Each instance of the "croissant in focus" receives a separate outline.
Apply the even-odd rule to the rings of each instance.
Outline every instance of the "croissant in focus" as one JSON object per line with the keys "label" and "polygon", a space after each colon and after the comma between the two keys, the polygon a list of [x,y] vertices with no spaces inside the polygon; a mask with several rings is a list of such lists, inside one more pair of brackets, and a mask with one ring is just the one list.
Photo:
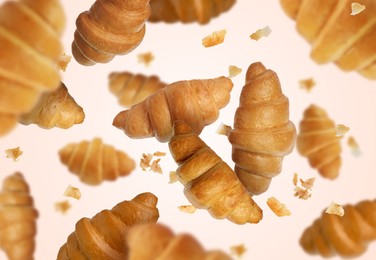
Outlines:
{"label": "croissant in focus", "polygon": [[321,176],[330,179],[334,179],[339,175],[339,171],[341,164],[340,152],[341,153],[340,137],[336,135],[336,127],[334,121],[329,118],[326,111],[316,105],[310,105],[304,112],[302,121],[300,122],[299,133],[297,137],[297,149],[300,154],[308,158],[311,167],[318,169]]}
{"label": "croissant in focus", "polygon": [[85,115],[83,109],[77,104],[73,98],[68,92],[68,90],[62,81],[58,89],[52,92],[48,92],[43,94],[40,98],[38,102],[34,107],[30,113],[24,114],[20,118],[19,122],[24,125],[35,124],[43,128],[49,129],[55,127],[66,129],[71,127],[75,124],[79,124],[83,122]]}
{"label": "croissant in focus", "polygon": [[57,62],[62,52],[62,45],[60,41],[60,37],[63,32],[65,24],[65,17],[62,6],[58,0],[21,0],[17,1],[6,1],[1,4],[0,9],[0,111],[0,136],[8,133],[16,124],[21,114],[30,112],[33,107],[42,93],[48,91],[52,91],[58,87],[60,82],[60,76],[57,67]]}
{"label": "croissant in focus", "polygon": [[372,0],[361,0],[356,2],[365,6],[365,10],[356,15],[349,15],[353,12],[351,6],[354,1],[350,0],[308,0],[304,1],[300,0],[280,0],[284,10],[292,19],[296,20],[297,31],[312,45],[311,57],[319,64],[334,62],[344,71],[357,71],[369,79],[376,79],[376,43],[376,1]]}
{"label": "croissant in focus", "polygon": [[161,82],[158,76],[147,76],[140,74],[133,74],[129,72],[114,72],[109,75],[109,88],[112,93],[118,97],[119,104],[126,107],[130,107],[142,101],[146,98],[160,89],[164,88],[167,84]]}
{"label": "croissant in focus", "polygon": [[141,42],[145,34],[145,22],[148,18],[150,14],[150,7],[149,0],[113,0],[109,1],[103,0],[96,0],[89,10],[80,14],[76,21],[77,28],[74,34],[74,40],[72,44],[72,53],[77,62],[83,65],[89,66],[98,63],[106,63],[112,60],[115,55],[124,55],[134,50]]}
{"label": "croissant in focus", "polygon": [[32,260],[35,247],[35,237],[37,230],[36,225],[36,221],[38,217],[38,212],[35,208],[33,202],[33,198],[30,196],[29,187],[21,173],[15,173],[4,179],[2,190],[0,192],[0,248],[4,250],[9,260]]}
{"label": "croissant in focus", "polygon": [[283,158],[293,150],[295,144],[296,134],[296,130],[294,125],[289,119],[289,100],[282,92],[279,80],[277,75],[274,71],[266,69],[262,63],[258,62],[250,65],[246,74],[246,83],[242,90],[240,98],[240,104],[236,111],[234,121],[234,128],[228,133],[228,138],[233,147],[232,154],[232,158],[235,163],[235,171],[242,183],[252,195],[257,195],[265,192],[268,188],[272,178],[278,175],[281,171]]}
{"label": "croissant in focus", "polygon": [[90,219],[88,218],[83,218],[78,221],[74,232],[70,234],[65,244],[59,250],[57,258],[59,260],[94,259],[100,259],[113,260],[128,259],[128,247],[126,243],[126,235],[131,227],[138,224],[155,223],[159,217],[159,212],[156,206],[158,201],[157,197],[151,193],[143,193],[138,195],[130,201],[124,201],[118,204],[110,210],[103,210]]}
{"label": "croissant in focus", "polygon": [[319,254],[324,257],[330,257],[337,254],[346,258],[359,256],[366,251],[369,242],[376,239],[376,200],[365,200],[353,205],[347,205],[343,206],[345,214],[341,217],[340,216],[323,212],[320,218],[315,220],[312,225],[305,230],[300,239],[300,244],[307,253],[314,254]]}
{"label": "croissant in focus", "polygon": [[222,13],[227,11],[235,4],[236,0],[195,0],[191,1],[187,0],[150,0],[151,10],[151,14],[148,20],[152,22],[157,22],[161,21],[169,23],[180,21],[183,23],[197,22],[201,24],[206,24],[213,18],[218,16]]}
{"label": "croissant in focus", "polygon": [[79,176],[80,180],[85,183],[91,185],[98,185],[105,180],[112,181],[116,179],[120,176],[125,176],[131,173],[135,167],[135,162],[128,155],[121,151],[116,150],[113,146],[104,144],[100,138],[95,138],[91,141],[82,141],[79,143],[71,143],[62,148],[59,152],[61,162],[67,166],[71,172]]}
{"label": "croissant in focus", "polygon": [[218,118],[220,109],[227,105],[230,99],[230,95],[233,85],[232,81],[228,78],[222,76],[214,79],[181,81],[171,84],[153,94],[143,101],[135,105],[128,110],[121,111],[114,119],[113,125],[118,128],[124,130],[125,134],[132,138],[142,138],[155,136],[161,142],[167,142],[173,134],[173,122],[177,120],[182,120],[188,123],[196,133],[200,133],[205,126],[211,124]]}
{"label": "croissant in focus", "polygon": [[197,208],[207,209],[214,218],[221,219],[226,218],[237,224],[254,223],[258,223],[262,218],[262,211],[259,207],[253,200],[239,180],[234,172],[213,150],[208,147],[190,127],[184,121],[176,121],[174,125],[174,134],[169,143],[170,151],[174,159],[179,166],[176,172],[179,180],[185,187],[184,190],[185,195],[192,205]]}
{"label": "croissant in focus", "polygon": [[220,250],[210,251],[206,251],[198,241],[190,234],[174,234],[172,230],[163,224],[153,223],[146,224],[134,225],[127,234],[127,244],[129,248],[129,260],[151,259],[168,260],[178,259],[181,260],[190,260],[194,259],[201,260],[228,260],[233,259]]}

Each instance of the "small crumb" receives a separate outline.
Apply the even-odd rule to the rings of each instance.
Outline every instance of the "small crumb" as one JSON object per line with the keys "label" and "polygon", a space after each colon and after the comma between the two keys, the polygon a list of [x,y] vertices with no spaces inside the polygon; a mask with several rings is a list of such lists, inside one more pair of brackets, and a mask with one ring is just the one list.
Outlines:
{"label": "small crumb", "polygon": [[63,194],[63,196],[71,197],[78,200],[81,198],[81,193],[79,189],[70,185],[68,185],[68,186]]}
{"label": "small crumb", "polygon": [[169,184],[170,184],[174,183],[178,181],[178,176],[176,172],[177,171],[170,171],[169,176]]}
{"label": "small crumb", "polygon": [[271,197],[267,199],[267,204],[274,213],[279,217],[286,216],[290,216],[291,214],[290,210],[286,207],[286,205],[282,203],[274,197]]}
{"label": "small crumb", "polygon": [[336,136],[339,136],[337,137],[345,135],[350,129],[350,128],[342,124],[337,124],[336,127]]}
{"label": "small crumb", "polygon": [[207,48],[208,47],[210,47],[223,43],[225,38],[226,32],[226,31],[224,28],[223,30],[215,31],[211,34],[207,36],[202,39],[202,45]]}
{"label": "small crumb", "polygon": [[241,244],[239,245],[235,245],[230,247],[230,252],[233,256],[234,255],[239,258],[243,256],[247,250],[245,246],[243,245],[245,244]]}
{"label": "small crumb", "polygon": [[67,200],[63,200],[65,201],[57,202],[53,205],[55,205],[55,211],[61,212],[62,214],[66,214],[67,212],[71,207],[71,205],[69,201]]}
{"label": "small crumb", "polygon": [[65,73],[67,66],[71,60],[72,56],[68,55],[67,55],[64,53],[63,53],[58,60],[58,69],[64,71]]}
{"label": "small crumb", "polygon": [[353,136],[350,136],[347,141],[347,143],[350,148],[353,155],[353,156],[357,157],[361,155],[361,153],[360,148],[358,144]]}
{"label": "small crumb", "polygon": [[293,181],[292,181],[294,186],[297,186],[298,182],[298,173],[294,173]]}
{"label": "small crumb", "polygon": [[181,212],[189,214],[193,214],[196,210],[196,208],[192,205],[181,205],[183,206],[178,206],[178,208]]}
{"label": "small crumb", "polygon": [[156,173],[163,174],[161,167],[159,164],[159,163],[161,159],[160,158],[153,161],[152,162],[150,166],[150,170]]}
{"label": "small crumb", "polygon": [[338,216],[342,217],[344,214],[345,213],[343,207],[340,205],[334,202],[331,202],[331,203],[327,209],[326,209],[325,213],[338,215]]}
{"label": "small crumb", "polygon": [[302,187],[307,189],[312,190],[312,188],[314,184],[316,178],[310,178],[306,180],[300,179],[301,185]]}
{"label": "small crumb", "polygon": [[229,78],[232,78],[238,75],[242,72],[242,69],[236,66],[232,65],[230,65],[229,68]]}
{"label": "small crumb", "polygon": [[149,153],[147,154],[143,153],[142,156],[142,157],[140,161],[140,166],[143,171],[145,171],[149,168],[151,167],[151,162],[153,158],[153,155]]}
{"label": "small crumb", "polygon": [[232,129],[231,126],[229,126],[223,123],[221,123],[217,129],[216,133],[220,135],[224,135],[227,136]]}
{"label": "small crumb", "polygon": [[300,199],[306,200],[311,197],[311,194],[308,189],[304,189],[298,186],[296,186],[294,190],[295,191],[294,196],[299,198]]}
{"label": "small crumb", "polygon": [[161,157],[166,155],[166,153],[164,152],[157,151],[153,153],[153,156]]}
{"label": "small crumb", "polygon": [[354,1],[351,5],[351,7],[352,11],[350,15],[354,15],[353,16],[358,14],[365,10],[365,6],[355,2]]}
{"label": "small crumb", "polygon": [[313,78],[307,78],[309,79],[300,80],[299,83],[300,88],[305,90],[309,93],[312,92],[313,87],[317,84],[316,83]]}
{"label": "small crumb", "polygon": [[150,66],[150,64],[154,59],[155,58],[152,53],[153,52],[145,52],[147,53],[138,54],[138,62],[141,63],[142,63],[146,66]]}
{"label": "small crumb", "polygon": [[6,158],[10,158],[14,160],[12,161],[17,161],[19,157],[23,154],[23,151],[20,150],[20,147],[18,147],[14,148],[5,150],[6,156]]}
{"label": "small crumb", "polygon": [[254,33],[250,35],[250,37],[252,40],[256,40],[257,41],[263,37],[268,37],[271,33],[272,32],[269,26],[267,26],[263,28],[258,30]]}

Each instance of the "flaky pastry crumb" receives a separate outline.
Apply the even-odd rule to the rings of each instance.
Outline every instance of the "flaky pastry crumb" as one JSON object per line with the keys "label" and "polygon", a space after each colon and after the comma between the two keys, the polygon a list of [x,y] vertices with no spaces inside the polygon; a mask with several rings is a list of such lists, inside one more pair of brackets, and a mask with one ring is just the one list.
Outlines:
{"label": "flaky pastry crumb", "polygon": [[361,155],[361,153],[359,145],[353,136],[350,136],[347,141],[347,143],[351,150],[351,152],[353,155],[353,156],[357,157]]}
{"label": "flaky pastry crumb", "polygon": [[300,88],[306,90],[308,92],[312,92],[313,87],[317,84],[316,83],[313,78],[307,78],[309,79],[304,79],[299,81],[299,84]]}
{"label": "flaky pastry crumb", "polygon": [[337,124],[336,127],[336,136],[342,136],[346,134],[350,129],[350,128],[342,124]]}
{"label": "flaky pastry crumb", "polygon": [[71,207],[71,205],[69,201],[67,200],[63,200],[65,201],[57,202],[54,204],[55,208],[55,211],[61,212],[62,214],[66,214]]}
{"label": "flaky pastry crumb", "polygon": [[176,172],[177,171],[170,171],[169,174],[169,182],[170,184],[174,183],[178,181],[178,176]]}
{"label": "flaky pastry crumb", "polygon": [[58,69],[64,71],[66,71],[66,69],[68,65],[71,60],[72,56],[68,55],[64,53],[63,53],[58,60]]}
{"label": "flaky pastry crumb", "polygon": [[189,214],[193,214],[196,210],[196,208],[192,205],[180,205],[182,206],[178,206],[178,208],[181,212]]}
{"label": "flaky pastry crumb", "polygon": [[162,156],[166,156],[166,153],[165,152],[157,151],[153,153],[153,156],[162,157]]}
{"label": "flaky pastry crumb", "polygon": [[231,126],[227,125],[223,123],[221,123],[218,128],[217,127],[216,133],[220,135],[224,135],[227,136],[232,129]]}
{"label": "flaky pastry crumb", "polygon": [[159,164],[159,163],[161,159],[159,159],[161,158],[157,159],[153,161],[152,162],[150,166],[150,170],[157,173],[161,174],[163,173],[160,165]]}
{"label": "flaky pastry crumb", "polygon": [[230,253],[235,256],[239,258],[243,256],[247,250],[245,246],[243,245],[245,244],[238,244],[240,245],[235,245],[230,247]]}
{"label": "flaky pastry crumb", "polygon": [[290,216],[291,214],[290,210],[286,207],[286,205],[282,203],[277,199],[275,197],[271,197],[267,199],[267,204],[272,211],[279,217],[286,216]]}
{"label": "flaky pastry crumb", "polygon": [[294,186],[297,186],[298,182],[298,173],[295,172],[293,178],[292,182]]}
{"label": "flaky pastry crumb", "polygon": [[232,65],[230,65],[229,68],[229,78],[232,78],[238,75],[242,72],[242,69],[236,66]]}
{"label": "flaky pastry crumb", "polygon": [[20,147],[15,147],[17,148],[13,148],[5,150],[6,156],[6,158],[10,158],[14,160],[12,161],[17,161],[19,158],[23,153],[24,152],[20,150]]}
{"label": "flaky pastry crumb", "polygon": [[256,40],[257,41],[263,37],[268,37],[271,33],[272,32],[269,26],[267,26],[263,28],[258,30],[252,34],[251,33],[250,37],[252,40]]}
{"label": "flaky pastry crumb", "polygon": [[300,199],[306,200],[311,197],[311,194],[308,189],[304,189],[298,186],[296,186],[294,190],[294,196],[299,198]]}
{"label": "flaky pastry crumb", "polygon": [[358,14],[365,10],[366,7],[365,6],[355,2],[354,1],[351,5],[351,7],[352,11],[350,15],[354,15],[353,16]]}
{"label": "flaky pastry crumb", "polygon": [[211,34],[207,36],[202,39],[202,45],[207,48],[208,47],[210,47],[223,43],[225,38],[226,32],[226,31],[224,28],[223,30],[215,31]]}
{"label": "flaky pastry crumb", "polygon": [[71,197],[78,200],[81,198],[81,193],[79,189],[79,188],[74,187],[70,185],[68,185],[68,186],[63,194],[63,196],[70,197]]}
{"label": "flaky pastry crumb", "polygon": [[325,213],[338,215],[338,216],[342,217],[345,213],[343,207],[340,205],[334,202],[331,202],[331,203],[327,209],[326,209]]}
{"label": "flaky pastry crumb", "polygon": [[300,179],[301,185],[303,188],[311,190],[313,186],[316,179],[317,178],[310,178],[306,180]]}
{"label": "flaky pastry crumb", "polygon": [[149,170],[147,169],[150,168],[152,159],[153,159],[153,155],[149,153],[145,154],[146,153],[143,153],[141,158],[140,161],[140,166],[143,171]]}
{"label": "flaky pastry crumb", "polygon": [[140,63],[142,63],[146,66],[150,66],[151,63],[155,58],[152,52],[148,51],[150,52],[142,53],[137,55],[138,61]]}

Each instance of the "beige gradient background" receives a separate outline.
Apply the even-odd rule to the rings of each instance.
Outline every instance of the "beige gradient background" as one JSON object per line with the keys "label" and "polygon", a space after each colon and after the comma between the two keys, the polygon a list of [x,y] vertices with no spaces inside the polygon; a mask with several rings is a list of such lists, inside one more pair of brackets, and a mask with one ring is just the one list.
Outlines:
{"label": "beige gradient background", "polygon": [[[342,204],[355,203],[361,200],[375,198],[376,169],[375,164],[376,144],[376,81],[367,80],[356,73],[344,73],[332,64],[318,66],[309,57],[310,47],[295,30],[295,23],[284,14],[278,1],[238,0],[232,9],[204,26],[196,24],[148,24],[145,38],[136,50],[125,56],[118,56],[109,64],[86,67],[80,65],[73,59],[62,76],[71,94],[85,110],[86,118],[83,124],[75,126],[68,130],[55,129],[45,130],[35,126],[19,126],[8,135],[0,139],[0,181],[15,171],[21,171],[29,182],[36,206],[39,211],[37,242],[35,259],[55,259],[58,251],[74,228],[75,223],[82,217],[91,217],[102,209],[111,208],[120,201],[130,199],[142,192],[151,191],[159,198],[160,222],[167,224],[176,232],[190,232],[208,249],[220,248],[228,252],[231,245],[244,244],[248,250],[242,259],[320,259],[320,257],[307,255],[298,244],[301,233],[332,201]],[[167,144],[158,143],[155,139],[132,140],[111,125],[114,116],[123,109],[117,104],[117,100],[108,90],[108,73],[115,71],[128,71],[150,75],[156,74],[165,82],[198,78],[211,78],[228,74],[228,65],[235,65],[242,68],[243,72],[233,79],[234,87],[229,105],[222,110],[219,119],[203,131],[201,136],[232,168],[231,147],[226,138],[214,133],[221,122],[232,125],[247,67],[255,61],[262,61],[266,67],[273,69],[279,76],[285,95],[290,98],[290,119],[298,126],[304,109],[312,103],[324,107],[335,121],[351,128],[343,140],[342,165],[340,177],[334,181],[322,179],[295,150],[285,158],[282,173],[274,179],[268,191],[254,198],[264,211],[264,219],[258,224],[236,225],[226,220],[215,220],[203,209],[191,215],[181,213],[177,207],[188,203],[182,192],[183,187],[180,183],[169,184],[168,172],[177,168],[169,153],[161,161],[164,175],[142,171],[139,167],[129,176],[94,187],[83,184],[60,163],[57,151],[68,143],[100,137],[106,142],[128,153],[138,164],[142,153],[161,151],[169,152]],[[63,39],[66,52],[71,55],[70,47],[73,37],[76,15],[92,6],[93,0],[63,0],[67,18],[67,27]],[[310,200],[300,200],[293,196],[292,176],[295,171],[303,179],[317,177]],[[61,195],[69,184],[80,188],[83,197],[78,201],[70,199],[72,209],[65,215],[55,211],[53,203],[67,199]],[[266,205],[266,199],[273,195],[288,206],[292,213],[291,217],[277,218]],[[206,49],[201,44],[201,38],[219,29],[228,29],[224,44]],[[312,76],[318,84],[310,94],[299,88],[298,81]],[[272,30],[271,35],[258,41],[250,40],[249,35],[255,31],[268,25]],[[354,135],[359,144],[362,154],[355,158],[346,144],[349,135]],[[137,54],[153,51],[155,59],[149,68],[137,62]],[[6,157],[4,150],[19,146],[25,152],[16,163]],[[369,246],[368,251],[358,259],[376,259],[376,242]],[[0,251],[0,259],[6,259],[5,255]]]}

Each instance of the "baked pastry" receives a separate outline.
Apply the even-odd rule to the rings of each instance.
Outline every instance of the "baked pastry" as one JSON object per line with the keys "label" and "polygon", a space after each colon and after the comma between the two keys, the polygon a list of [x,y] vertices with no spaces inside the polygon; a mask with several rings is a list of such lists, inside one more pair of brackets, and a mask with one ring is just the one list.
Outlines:
{"label": "baked pastry", "polygon": [[296,20],[296,25],[298,32],[312,45],[311,58],[320,64],[331,62],[335,62],[343,71],[357,71],[369,79],[376,79],[376,33],[376,2],[373,0],[361,0],[357,2],[365,6],[365,10],[357,15],[350,15],[352,12],[351,5],[353,1],[347,0],[280,0],[282,6],[284,10],[292,19]]}
{"label": "baked pastry", "polygon": [[246,83],[242,90],[240,98],[240,104],[236,111],[234,121],[234,128],[228,133],[228,138],[233,147],[232,152],[232,158],[235,163],[235,171],[242,183],[252,195],[257,195],[265,192],[268,188],[272,178],[276,176],[281,172],[283,158],[291,152],[295,146],[296,132],[295,125],[289,119],[289,100],[282,92],[280,83],[277,74],[271,70],[267,70],[262,63],[257,62],[250,65],[246,74]]}

